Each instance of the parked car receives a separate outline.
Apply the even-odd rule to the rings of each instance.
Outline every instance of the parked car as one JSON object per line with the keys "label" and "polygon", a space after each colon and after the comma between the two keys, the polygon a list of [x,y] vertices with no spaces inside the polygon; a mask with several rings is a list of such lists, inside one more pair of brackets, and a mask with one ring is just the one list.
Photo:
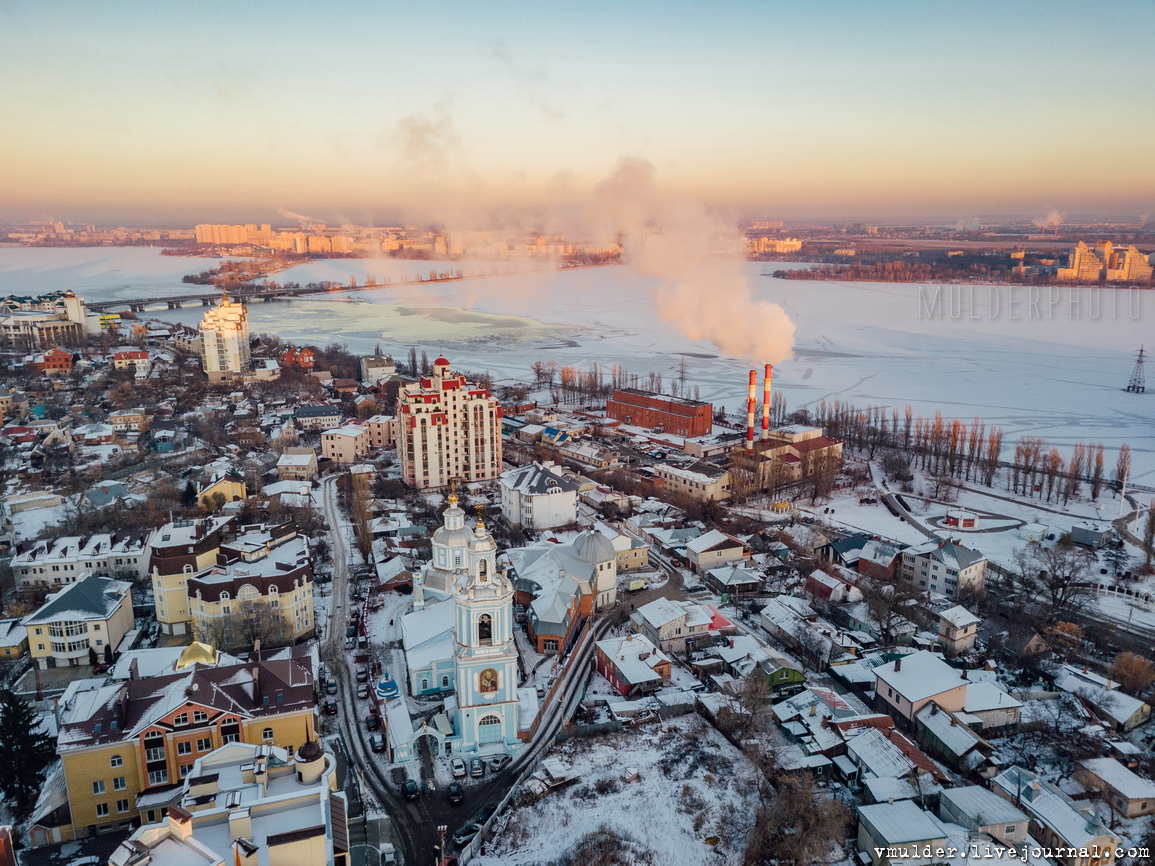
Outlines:
{"label": "parked car", "polygon": [[362,665],[357,667],[355,674],[356,680],[359,682],[367,682],[369,675],[368,667]]}
{"label": "parked car", "polygon": [[345,647],[347,650],[355,648],[356,644],[356,639],[352,637],[347,637],[345,643]]}
{"label": "parked car", "polygon": [[402,786],[402,793],[407,800],[415,800],[419,798],[420,794],[420,789],[416,781],[410,779],[406,779]]}
{"label": "parked car", "polygon": [[511,762],[512,758],[510,755],[504,754],[493,757],[489,759],[489,765],[492,772],[497,772],[505,768]]}
{"label": "parked car", "polygon": [[481,832],[482,827],[478,824],[474,823],[468,823],[457,830],[453,835],[452,839],[455,844],[459,846],[463,846],[469,843],[477,834]]}
{"label": "parked car", "polygon": [[397,862],[397,857],[395,848],[393,843],[383,842],[380,849],[381,859],[381,866],[396,866]]}
{"label": "parked car", "polygon": [[379,733],[375,733],[370,738],[370,745],[373,752],[384,752],[386,748],[384,737]]}
{"label": "parked car", "polygon": [[474,758],[469,761],[470,776],[473,778],[481,778],[484,774],[484,762],[479,758]]}
{"label": "parked car", "polygon": [[447,793],[450,804],[460,804],[464,799],[464,795],[462,785],[458,782],[455,781],[450,783],[447,789]]}
{"label": "parked car", "polygon": [[368,689],[368,685],[365,683],[361,683],[363,684],[358,685],[356,694],[358,698],[363,699],[368,698],[369,693]]}
{"label": "parked car", "polygon": [[333,678],[329,678],[326,682],[325,686],[325,690],[327,694],[332,695],[337,693],[337,681]]}
{"label": "parked car", "polygon": [[355,638],[357,634],[357,625],[352,624],[347,626],[346,633],[346,638]]}
{"label": "parked car", "polygon": [[451,761],[452,774],[454,778],[464,778],[467,773],[465,761],[460,758],[453,758]]}
{"label": "parked car", "polygon": [[365,722],[367,731],[377,731],[379,727],[379,717],[375,714],[371,714],[366,717]]}
{"label": "parked car", "polygon": [[325,701],[324,708],[325,713],[329,715],[336,715],[338,712],[338,706],[336,700],[330,698]]}
{"label": "parked car", "polygon": [[480,825],[484,825],[496,812],[499,804],[495,802],[489,802],[482,806],[475,815],[473,820]]}
{"label": "parked car", "polygon": [[104,674],[109,670],[110,666],[105,663],[99,663],[92,666],[91,674],[95,675],[99,675]]}

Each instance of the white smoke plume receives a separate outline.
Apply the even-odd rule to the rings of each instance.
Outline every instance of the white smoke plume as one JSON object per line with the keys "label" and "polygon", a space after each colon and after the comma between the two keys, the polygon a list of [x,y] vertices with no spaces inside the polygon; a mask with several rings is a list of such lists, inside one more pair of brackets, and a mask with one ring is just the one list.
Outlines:
{"label": "white smoke plume", "polygon": [[1058,229],[1064,219],[1063,214],[1053,208],[1047,215],[1038,217],[1033,220],[1033,224],[1040,229]]}
{"label": "white smoke plume", "polygon": [[313,224],[324,226],[326,224],[325,221],[297,213],[284,208],[278,208],[277,211],[282,218],[298,221],[302,226]]}
{"label": "white smoke plume", "polygon": [[792,356],[795,326],[781,306],[754,298],[742,267],[745,241],[733,225],[712,215],[698,202],[662,192],[655,183],[653,166],[643,159],[622,159],[613,174],[596,187],[591,200],[554,215],[559,228],[567,233],[574,232],[605,243],[617,239],[622,243],[624,262],[640,275],[660,279],[655,305],[658,317],[693,340],[709,340],[721,353],[758,362],[778,363]]}

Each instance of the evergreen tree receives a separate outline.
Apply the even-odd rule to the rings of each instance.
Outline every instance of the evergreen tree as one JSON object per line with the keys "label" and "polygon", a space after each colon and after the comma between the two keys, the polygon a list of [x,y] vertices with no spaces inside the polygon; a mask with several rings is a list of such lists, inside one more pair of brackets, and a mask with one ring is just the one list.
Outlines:
{"label": "evergreen tree", "polygon": [[41,775],[56,757],[54,741],[44,732],[41,721],[30,703],[8,689],[0,690],[0,791],[14,806],[15,815],[22,817],[32,808],[41,785]]}
{"label": "evergreen tree", "polygon": [[197,493],[196,488],[193,482],[189,480],[186,485],[180,496],[180,502],[183,507],[190,508],[196,505],[197,501]]}

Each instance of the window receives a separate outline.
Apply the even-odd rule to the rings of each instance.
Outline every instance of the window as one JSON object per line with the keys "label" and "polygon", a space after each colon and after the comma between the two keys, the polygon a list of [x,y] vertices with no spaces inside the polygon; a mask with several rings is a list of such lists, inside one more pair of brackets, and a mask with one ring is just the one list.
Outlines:
{"label": "window", "polygon": [[1004,833],[1008,835],[1015,833],[1015,825],[1009,825],[1005,827]]}
{"label": "window", "polygon": [[179,774],[181,779],[185,778],[191,770],[193,766],[192,764],[183,764],[179,766]]}
{"label": "window", "polygon": [[226,744],[239,741],[239,735],[236,733],[230,733],[228,734],[223,734],[222,739],[222,743]]}
{"label": "window", "polygon": [[194,722],[198,723],[207,721],[208,717],[207,713],[203,711],[198,710],[194,711],[193,718]]}
{"label": "window", "polygon": [[109,807],[107,803],[96,804],[96,817],[107,817],[109,814]]}
{"label": "window", "polygon": [[117,768],[123,766],[123,760],[120,754],[111,756],[110,761],[110,766],[113,768]]}
{"label": "window", "polygon": [[483,614],[479,617],[478,624],[478,637],[480,645],[492,645],[492,617],[488,614]]}
{"label": "window", "polygon": [[163,747],[146,748],[146,761],[149,762],[163,760],[165,756]]}
{"label": "window", "polygon": [[203,752],[211,749],[211,738],[205,738],[197,739],[196,746],[198,752]]}
{"label": "window", "polygon": [[442,676],[441,685],[442,689],[448,689],[449,685],[449,680],[448,676]]}
{"label": "window", "polygon": [[272,742],[274,738],[274,733],[273,729],[269,728],[265,728],[262,733],[262,739],[266,742]]}
{"label": "window", "polygon": [[114,790],[126,790],[126,778],[122,776],[123,777],[117,777],[113,779],[113,786]]}
{"label": "window", "polygon": [[192,741],[185,741],[177,744],[177,755],[184,755],[191,754],[192,748]]}
{"label": "window", "polygon": [[118,813],[127,813],[129,810],[129,801],[126,799],[118,800],[116,804]]}
{"label": "window", "polygon": [[105,793],[105,783],[102,779],[101,781],[96,781],[92,783],[93,794],[101,794]]}
{"label": "window", "polygon": [[188,725],[189,721],[188,715],[187,713],[183,713],[176,716],[173,722],[175,726],[184,726]]}

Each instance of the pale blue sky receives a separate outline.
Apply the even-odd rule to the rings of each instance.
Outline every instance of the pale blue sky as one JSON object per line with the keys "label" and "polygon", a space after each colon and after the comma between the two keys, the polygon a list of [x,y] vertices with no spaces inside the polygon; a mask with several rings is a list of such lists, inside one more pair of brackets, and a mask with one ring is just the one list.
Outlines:
{"label": "pale blue sky", "polygon": [[88,2],[0,1],[0,75],[5,121],[0,130],[0,218],[27,216],[268,220],[279,207],[342,219],[391,218],[418,203],[460,208],[539,204],[551,187],[587,188],[627,155],[652,160],[662,185],[744,213],[777,216],[957,215],[1051,210],[1125,215],[1155,211],[1155,174],[1149,152],[1155,136],[1155,7],[1151,3],[991,2],[586,2],[578,4],[428,2]]}

